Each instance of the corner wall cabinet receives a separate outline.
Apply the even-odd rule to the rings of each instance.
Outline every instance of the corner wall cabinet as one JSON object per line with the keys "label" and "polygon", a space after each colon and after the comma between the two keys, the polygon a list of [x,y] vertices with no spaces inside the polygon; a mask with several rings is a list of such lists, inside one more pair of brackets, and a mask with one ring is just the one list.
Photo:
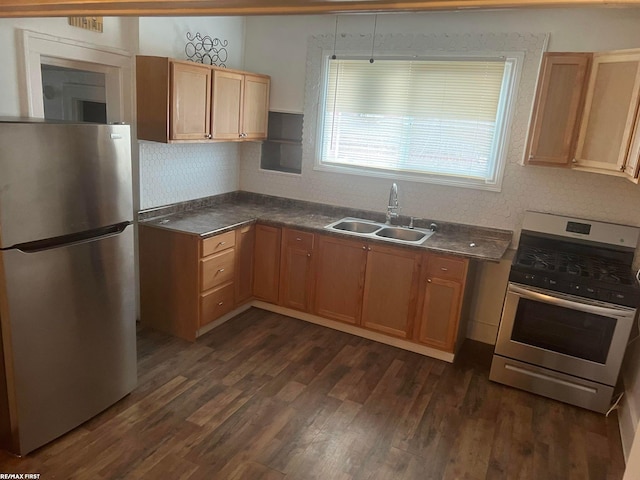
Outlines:
{"label": "corner wall cabinet", "polygon": [[248,225],[204,239],[194,235],[143,225],[140,230],[141,323],[193,342],[204,327],[253,299],[288,309],[285,313],[302,312],[337,328],[335,324],[348,324],[352,333],[368,332],[377,339],[385,338],[414,345],[422,345],[450,354],[454,354],[464,338],[466,307],[469,303],[468,286],[470,263],[468,259],[396,246],[365,242],[290,228],[281,228],[262,224]]}
{"label": "corner wall cabinet", "polygon": [[540,165],[570,167],[573,158],[579,125],[578,120],[584,101],[587,74],[592,55],[588,53],[544,53],[534,106],[525,162],[531,165]]}
{"label": "corner wall cabinet", "polygon": [[638,158],[640,151],[640,50],[630,50],[584,54],[547,53],[544,57],[530,129],[525,164],[568,167],[575,169],[625,177],[638,184]]}
{"label": "corner wall cabinet", "polygon": [[136,69],[137,133],[138,139],[168,143],[179,142],[197,142],[263,140],[267,135],[270,77],[263,75],[172,59],[166,57],[136,56]]}

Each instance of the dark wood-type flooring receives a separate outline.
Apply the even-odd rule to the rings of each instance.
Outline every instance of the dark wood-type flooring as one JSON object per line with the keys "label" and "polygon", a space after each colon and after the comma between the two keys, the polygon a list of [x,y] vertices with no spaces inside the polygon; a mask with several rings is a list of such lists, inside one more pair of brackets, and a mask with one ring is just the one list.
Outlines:
{"label": "dark wood-type flooring", "polygon": [[0,472],[41,473],[41,479],[190,479],[314,479],[331,480],[364,479],[563,479],[621,479],[624,467],[615,413],[610,418],[493,383],[487,379],[492,347],[468,340],[454,365],[272,313],[251,309],[199,339],[193,344],[144,329],[139,331],[139,387],[125,399],[69,434],[21,459],[0,452]]}

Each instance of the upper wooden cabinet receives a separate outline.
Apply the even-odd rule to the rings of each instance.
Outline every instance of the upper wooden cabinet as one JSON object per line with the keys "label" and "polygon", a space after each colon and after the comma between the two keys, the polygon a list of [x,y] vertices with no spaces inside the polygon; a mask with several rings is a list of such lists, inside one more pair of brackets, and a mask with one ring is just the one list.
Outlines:
{"label": "upper wooden cabinet", "polygon": [[174,142],[197,142],[259,140],[266,139],[267,131],[270,80],[268,76],[210,66],[162,57],[136,56],[137,98],[137,139],[169,143]]}
{"label": "upper wooden cabinet", "polygon": [[244,83],[242,109],[242,132],[245,140],[261,140],[267,138],[268,130],[270,79],[269,77],[250,74],[244,74]]}
{"label": "upper wooden cabinet", "polygon": [[576,166],[590,169],[607,170],[623,174],[627,163],[627,156],[637,114],[640,88],[640,50],[629,52],[599,53],[594,55],[585,104],[585,108],[576,151]]}
{"label": "upper wooden cabinet", "polygon": [[170,79],[170,102],[171,108],[169,120],[170,132],[170,138],[176,140],[201,140],[211,138],[211,87],[211,70],[205,66],[192,63],[171,62],[170,67],[171,74]]}
{"label": "upper wooden cabinet", "polygon": [[218,69],[213,70],[213,127],[212,138],[220,140],[261,140],[267,138],[267,132],[270,80],[267,76],[243,73]]}
{"label": "upper wooden cabinet", "polygon": [[534,106],[525,162],[532,165],[560,166],[569,167],[572,160],[579,126],[578,121],[583,105],[587,74],[592,55],[588,53],[544,53]]}
{"label": "upper wooden cabinet", "polygon": [[525,159],[525,164],[570,167],[577,169],[627,177],[638,184],[638,157],[640,153],[640,120],[638,107],[640,103],[640,49],[590,54],[547,53],[544,57],[530,128]]}

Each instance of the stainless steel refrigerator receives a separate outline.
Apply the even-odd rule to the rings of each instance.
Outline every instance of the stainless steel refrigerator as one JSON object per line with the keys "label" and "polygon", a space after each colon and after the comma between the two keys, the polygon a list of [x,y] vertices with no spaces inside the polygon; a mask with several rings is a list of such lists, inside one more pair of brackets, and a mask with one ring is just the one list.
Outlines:
{"label": "stainless steel refrigerator", "polygon": [[60,436],[99,413],[132,391],[136,384],[135,308],[132,190],[129,125],[71,124],[0,120],[0,318],[2,342],[0,394],[0,439],[3,447],[16,454],[23,455]]}

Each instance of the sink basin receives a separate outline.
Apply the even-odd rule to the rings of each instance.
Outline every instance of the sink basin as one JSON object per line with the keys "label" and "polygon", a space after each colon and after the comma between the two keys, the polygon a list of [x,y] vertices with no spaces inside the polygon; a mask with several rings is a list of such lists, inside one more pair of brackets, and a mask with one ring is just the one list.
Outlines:
{"label": "sink basin", "polygon": [[427,236],[427,233],[413,229],[400,228],[394,227],[386,227],[381,229],[375,233],[376,236],[405,241],[410,242],[417,242],[423,239]]}
{"label": "sink basin", "polygon": [[329,230],[338,231],[359,237],[363,239],[375,239],[398,243],[419,245],[426,241],[434,232],[430,230],[416,228],[412,229],[405,227],[399,227],[364,219],[346,217],[324,227]]}
{"label": "sink basin", "polygon": [[345,220],[338,223],[332,226],[331,228],[355,233],[363,233],[367,234],[375,232],[381,228],[380,224],[368,222],[356,220]]}

